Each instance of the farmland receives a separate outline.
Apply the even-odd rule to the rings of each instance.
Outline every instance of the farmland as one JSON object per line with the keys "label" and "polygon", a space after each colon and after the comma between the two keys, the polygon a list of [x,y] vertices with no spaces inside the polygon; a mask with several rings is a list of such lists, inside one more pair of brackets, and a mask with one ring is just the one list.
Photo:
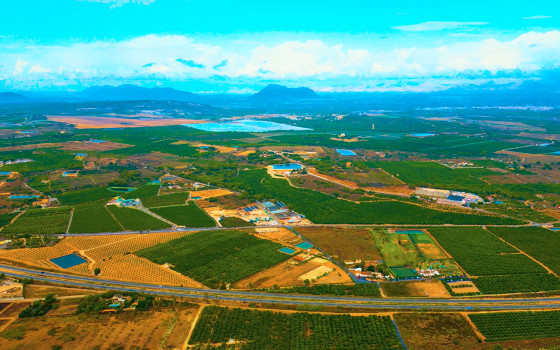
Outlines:
{"label": "farmland", "polygon": [[436,349],[434,350],[459,349],[477,349],[479,344],[478,338],[464,316],[459,314],[441,313],[398,313],[394,315],[395,321],[405,341],[407,348],[411,350]]}
{"label": "farmland", "polygon": [[544,311],[542,312],[510,312],[470,314],[469,317],[488,342],[497,341],[525,339],[555,337],[560,336],[560,311]]}
{"label": "farmland", "polygon": [[[197,306],[182,306],[177,312],[171,308],[165,308],[152,311],[134,312],[125,312],[117,314],[81,314],[77,315],[72,312],[75,305],[62,305],[59,311],[63,311],[58,314],[49,313],[43,317],[35,318],[18,319],[6,330],[0,334],[2,347],[13,349],[54,349],[57,345],[67,349],[83,349],[108,348],[114,349],[120,346],[127,349],[136,347],[148,349],[154,349],[160,346],[175,348],[181,348],[194,319],[197,310]],[[21,335],[21,340],[8,336],[16,331]]]}
{"label": "farmland", "polygon": [[163,207],[152,208],[151,211],[164,218],[178,225],[181,225],[187,227],[212,227],[217,225],[214,220],[199,207],[198,207],[194,201],[190,201],[187,205],[179,205]]}
{"label": "farmland", "polygon": [[135,231],[154,230],[167,228],[171,226],[170,225],[154,217],[139,210],[130,208],[125,208],[114,206],[108,206],[107,208],[109,211],[115,218],[126,230]]}
{"label": "farmland", "polygon": [[225,283],[232,283],[289,258],[289,255],[278,252],[282,245],[266,240],[260,239],[241,231],[206,231],[192,234],[169,242],[144,249],[136,252],[138,256],[144,257],[158,264],[168,263],[173,270],[190,277],[207,285],[215,287]]}
{"label": "farmland", "polygon": [[389,317],[381,316],[324,315],[303,313],[295,313],[289,314],[266,311],[232,309],[213,306],[208,306],[203,311],[190,339],[190,344],[225,344],[231,338],[243,341],[243,349],[262,349],[266,348],[281,349],[313,348],[318,349],[338,348],[345,349],[361,349],[373,346],[377,349],[398,349],[402,348],[397,337],[395,329]]}
{"label": "farmland", "polygon": [[447,252],[451,254],[457,262],[468,274],[480,277],[472,279],[476,286],[485,294],[494,294],[524,292],[534,292],[554,290],[560,289],[560,280],[546,271],[543,267],[507,244],[503,242],[487,231],[481,228],[430,228],[430,233],[434,236]]}
{"label": "farmland", "polygon": [[542,267],[510,246],[500,240],[484,229],[474,227],[472,228],[431,228],[429,231],[443,247],[446,251],[452,255],[460,266],[468,273],[475,276],[490,275],[520,274],[529,273],[543,273],[547,271]]}
{"label": "farmland", "polygon": [[558,274],[560,274],[560,257],[558,253],[560,246],[560,237],[557,232],[550,231],[550,230],[538,227],[504,228],[492,227],[489,230],[525,252],[544,264]]}
{"label": "farmland", "polygon": [[71,233],[85,233],[108,232],[113,232],[122,231],[123,227],[117,222],[115,220],[103,203],[97,204],[88,204],[75,207],[69,231]]}
{"label": "farmland", "polygon": [[380,260],[381,256],[377,249],[370,232],[366,229],[354,228],[309,227],[297,227],[296,231],[309,239],[325,252],[335,259],[342,263],[346,260]]}
{"label": "farmland", "polygon": [[355,203],[343,200],[321,193],[310,190],[298,189],[291,186],[284,180],[271,178],[267,175],[265,170],[242,171],[239,176],[233,179],[236,187],[243,188],[250,194],[258,198],[276,198],[289,206],[292,210],[306,215],[308,219],[315,223],[333,224],[337,223],[358,224],[392,223],[411,224],[438,224],[442,223],[467,224],[513,224],[520,223],[520,221],[507,218],[464,213],[446,212],[395,200]]}
{"label": "farmland", "polygon": [[144,207],[149,208],[167,206],[178,205],[185,204],[189,196],[189,192],[180,192],[178,193],[173,193],[157,196],[150,196],[142,198],[142,203]]}
{"label": "farmland", "polygon": [[71,208],[65,207],[60,208],[44,209],[29,209],[21,215],[13,222],[4,228],[3,232],[9,233],[26,234],[57,234],[66,232],[70,217]]}

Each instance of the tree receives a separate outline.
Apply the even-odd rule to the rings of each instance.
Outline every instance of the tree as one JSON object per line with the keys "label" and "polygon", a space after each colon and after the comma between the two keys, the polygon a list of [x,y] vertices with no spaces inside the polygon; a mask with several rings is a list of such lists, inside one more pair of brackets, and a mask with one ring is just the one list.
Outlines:
{"label": "tree", "polygon": [[100,274],[101,273],[101,269],[98,267],[94,269],[94,273],[96,276]]}

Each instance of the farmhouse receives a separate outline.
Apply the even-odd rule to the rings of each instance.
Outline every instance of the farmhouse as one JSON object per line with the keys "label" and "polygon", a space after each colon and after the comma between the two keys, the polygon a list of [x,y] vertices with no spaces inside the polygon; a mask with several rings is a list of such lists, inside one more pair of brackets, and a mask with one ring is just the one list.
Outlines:
{"label": "farmhouse", "polygon": [[142,205],[140,199],[123,199],[122,197],[118,196],[119,197],[115,197],[106,205],[115,205],[121,207],[125,207],[138,206]]}

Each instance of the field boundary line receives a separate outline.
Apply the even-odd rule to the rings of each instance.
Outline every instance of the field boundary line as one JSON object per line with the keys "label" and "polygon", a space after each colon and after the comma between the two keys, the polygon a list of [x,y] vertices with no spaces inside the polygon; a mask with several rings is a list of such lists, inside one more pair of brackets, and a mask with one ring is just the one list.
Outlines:
{"label": "field boundary line", "polygon": [[535,262],[541,266],[549,273],[553,274],[555,277],[560,278],[560,276],[543,263],[538,260],[522,250],[516,246],[510,243],[509,242],[490,231],[485,227],[482,228],[503,242],[515,249],[519,252]]}
{"label": "field boundary line", "polygon": [[463,313],[463,312],[459,314],[462,315],[466,321],[471,327],[478,338],[484,343],[485,343],[486,338],[480,331],[472,321],[469,316],[469,313]]}
{"label": "field boundary line", "polygon": [[127,231],[123,225],[118,221],[114,215],[107,207],[107,205],[104,205],[104,207],[111,216],[115,221],[123,230],[123,231]]}
{"label": "field boundary line", "polygon": [[191,338],[197,323],[203,310],[206,306],[205,304],[202,304],[196,314],[191,327],[188,334],[182,347],[182,350],[184,350],[188,349],[189,345],[190,338]]}
{"label": "field boundary line", "polygon": [[68,224],[65,232],[66,234],[69,233],[69,232],[71,225],[73,217],[74,209],[73,207],[72,210],[70,212],[70,216]]}

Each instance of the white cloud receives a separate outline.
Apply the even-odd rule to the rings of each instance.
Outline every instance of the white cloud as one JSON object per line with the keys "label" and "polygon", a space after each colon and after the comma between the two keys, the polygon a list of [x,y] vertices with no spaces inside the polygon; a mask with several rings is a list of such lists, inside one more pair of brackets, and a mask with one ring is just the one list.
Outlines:
{"label": "white cloud", "polygon": [[28,61],[18,60],[17,60],[15,64],[15,67],[13,73],[14,75],[18,75],[23,73],[24,72],[24,68],[30,63]]}
{"label": "white cloud", "polygon": [[441,30],[450,29],[461,29],[466,27],[479,26],[487,25],[487,22],[455,22],[447,21],[449,22],[437,21],[433,21],[429,22],[425,22],[411,25],[395,26],[391,28],[402,31],[411,32],[437,31]]}
{"label": "white cloud", "polygon": [[111,9],[123,6],[127,4],[132,4],[149,5],[156,1],[154,0],[78,0],[80,1],[84,1],[101,3],[110,4]]}
{"label": "white cloud", "polygon": [[[426,46],[403,45],[394,48],[378,47],[378,42],[365,40],[351,43],[331,43],[317,39],[304,41],[293,40],[271,44],[261,42],[251,45],[236,45],[224,40],[224,46],[219,46],[181,35],[148,35],[120,41],[99,41],[66,45],[31,45],[27,43],[11,42],[0,46],[0,79],[7,86],[22,87],[26,86],[103,83],[126,81],[149,81],[153,82],[197,80],[203,82],[222,80],[222,85],[231,84],[240,86],[266,80],[278,80],[289,81],[296,85],[305,85],[316,80],[318,87],[325,86],[328,80],[348,86],[357,86],[364,81],[400,79],[424,79],[460,76],[482,76],[490,74],[506,74],[513,71],[528,75],[545,68],[560,67],[560,31],[555,30],[546,32],[527,32],[510,40],[468,38],[454,38],[451,44]],[[196,62],[196,67],[182,64],[180,60]],[[220,77],[216,77],[215,66],[220,66]]]}
{"label": "white cloud", "polygon": [[536,16],[523,17],[522,19],[526,20],[530,20],[547,19],[552,18],[552,16],[534,15]]}
{"label": "white cloud", "polygon": [[29,70],[28,72],[31,73],[51,73],[52,71],[51,69],[42,67],[40,64],[36,64],[38,65],[33,65]]}

